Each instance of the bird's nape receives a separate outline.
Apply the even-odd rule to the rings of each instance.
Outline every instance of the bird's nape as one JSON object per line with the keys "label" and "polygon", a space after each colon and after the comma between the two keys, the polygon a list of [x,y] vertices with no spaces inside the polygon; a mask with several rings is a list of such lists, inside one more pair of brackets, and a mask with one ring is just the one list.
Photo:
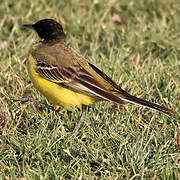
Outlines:
{"label": "bird's nape", "polygon": [[23,26],[31,29],[34,29],[38,34],[40,38],[46,40],[44,41],[49,41],[62,39],[65,38],[65,34],[63,29],[60,23],[59,23],[52,19],[43,19],[39,21],[34,24],[26,24]]}

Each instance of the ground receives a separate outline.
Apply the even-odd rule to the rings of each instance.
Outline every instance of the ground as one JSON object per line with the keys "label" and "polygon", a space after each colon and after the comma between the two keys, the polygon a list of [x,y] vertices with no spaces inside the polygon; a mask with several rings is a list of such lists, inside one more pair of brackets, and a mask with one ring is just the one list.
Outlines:
{"label": "ground", "polygon": [[75,138],[70,138],[76,123],[80,118],[81,114],[77,109],[70,114],[63,108],[55,112],[36,103],[26,103],[22,104],[12,101],[13,98],[31,97],[41,102],[48,103],[46,99],[33,88],[27,73],[26,62],[30,48],[35,39],[34,33],[27,29],[23,28],[23,24],[32,23],[44,18],[53,18],[62,24],[67,35],[67,40],[70,45],[90,60],[113,79],[119,85],[130,93],[142,98],[162,105],[180,112],[180,36],[179,32],[180,26],[179,21],[180,17],[178,0],[165,0],[161,1],[149,0],[115,0],[111,1],[103,0],[72,1],[68,0],[64,1],[53,0],[49,1],[40,0],[34,1],[18,1],[9,0],[0,2],[0,81],[0,160],[0,179],[105,179],[180,179],[180,152],[176,141],[180,120],[179,114],[171,117],[145,108],[130,104],[126,107],[120,106],[110,102],[102,102],[92,105],[87,113],[78,133]]}

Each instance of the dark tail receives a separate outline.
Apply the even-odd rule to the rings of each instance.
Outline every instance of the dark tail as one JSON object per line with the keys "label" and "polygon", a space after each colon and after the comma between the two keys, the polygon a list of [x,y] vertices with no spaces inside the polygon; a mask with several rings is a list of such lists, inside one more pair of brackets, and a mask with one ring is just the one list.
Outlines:
{"label": "dark tail", "polygon": [[[172,115],[176,114],[176,112],[172,110],[156,104],[150,102],[136,97],[131,95],[126,92],[124,93],[123,94],[123,98],[121,95],[121,99],[127,102],[129,102],[135,104],[136,104],[150,108],[154,110],[156,110],[164,113],[168,115]],[[119,93],[122,94],[122,93],[123,92]]]}
{"label": "dark tail", "polygon": [[[164,113],[168,115],[171,115],[178,114],[172,110],[156,104],[150,102],[136,97],[131,95],[125,91],[113,81],[104,73],[96,67],[93,65],[89,63],[89,64],[92,68],[95,71],[103,78],[108,82],[116,89],[115,91],[117,96],[121,99],[126,102],[128,102],[136,104],[150,108]],[[120,102],[116,101],[114,101],[118,103]],[[122,102],[121,103],[122,105]]]}

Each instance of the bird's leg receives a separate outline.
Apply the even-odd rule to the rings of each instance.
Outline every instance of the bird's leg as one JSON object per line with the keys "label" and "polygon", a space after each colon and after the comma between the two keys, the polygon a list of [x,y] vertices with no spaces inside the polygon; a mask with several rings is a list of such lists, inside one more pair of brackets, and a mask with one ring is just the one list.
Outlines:
{"label": "bird's leg", "polygon": [[82,112],[80,120],[79,120],[74,129],[73,133],[71,137],[76,137],[76,136],[78,133],[80,126],[84,119],[86,112],[87,106],[83,105],[82,106]]}
{"label": "bird's leg", "polygon": [[50,109],[55,111],[54,107],[45,103],[40,102],[36,100],[31,97],[22,97],[24,98],[16,99],[10,99],[14,102],[20,102],[22,104],[29,102],[34,102],[44,107],[46,107]]}

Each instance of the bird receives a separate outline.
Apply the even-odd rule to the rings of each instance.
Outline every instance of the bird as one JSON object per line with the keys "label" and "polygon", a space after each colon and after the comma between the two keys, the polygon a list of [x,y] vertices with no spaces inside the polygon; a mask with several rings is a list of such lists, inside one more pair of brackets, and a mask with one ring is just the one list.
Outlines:
{"label": "bird", "polygon": [[[82,109],[84,114],[86,107],[90,106],[90,105],[99,101],[111,101],[115,103],[124,105],[127,103],[132,103],[150,108],[159,111],[168,115],[176,114],[176,112],[172,110],[154,103],[144,100],[135,96],[131,95],[114,82],[111,78],[94,65],[82,55],[75,50],[67,44],[66,39],[66,35],[61,24],[53,19],[48,18],[37,21],[35,24],[25,24],[24,27],[32,29],[35,31],[39,38],[39,40],[33,44],[29,54],[28,63],[28,71],[31,81],[36,89],[46,97],[53,105],[57,109],[61,106],[65,107],[67,110],[72,111],[73,108],[77,108]],[[85,118],[83,113],[81,119]]]}

